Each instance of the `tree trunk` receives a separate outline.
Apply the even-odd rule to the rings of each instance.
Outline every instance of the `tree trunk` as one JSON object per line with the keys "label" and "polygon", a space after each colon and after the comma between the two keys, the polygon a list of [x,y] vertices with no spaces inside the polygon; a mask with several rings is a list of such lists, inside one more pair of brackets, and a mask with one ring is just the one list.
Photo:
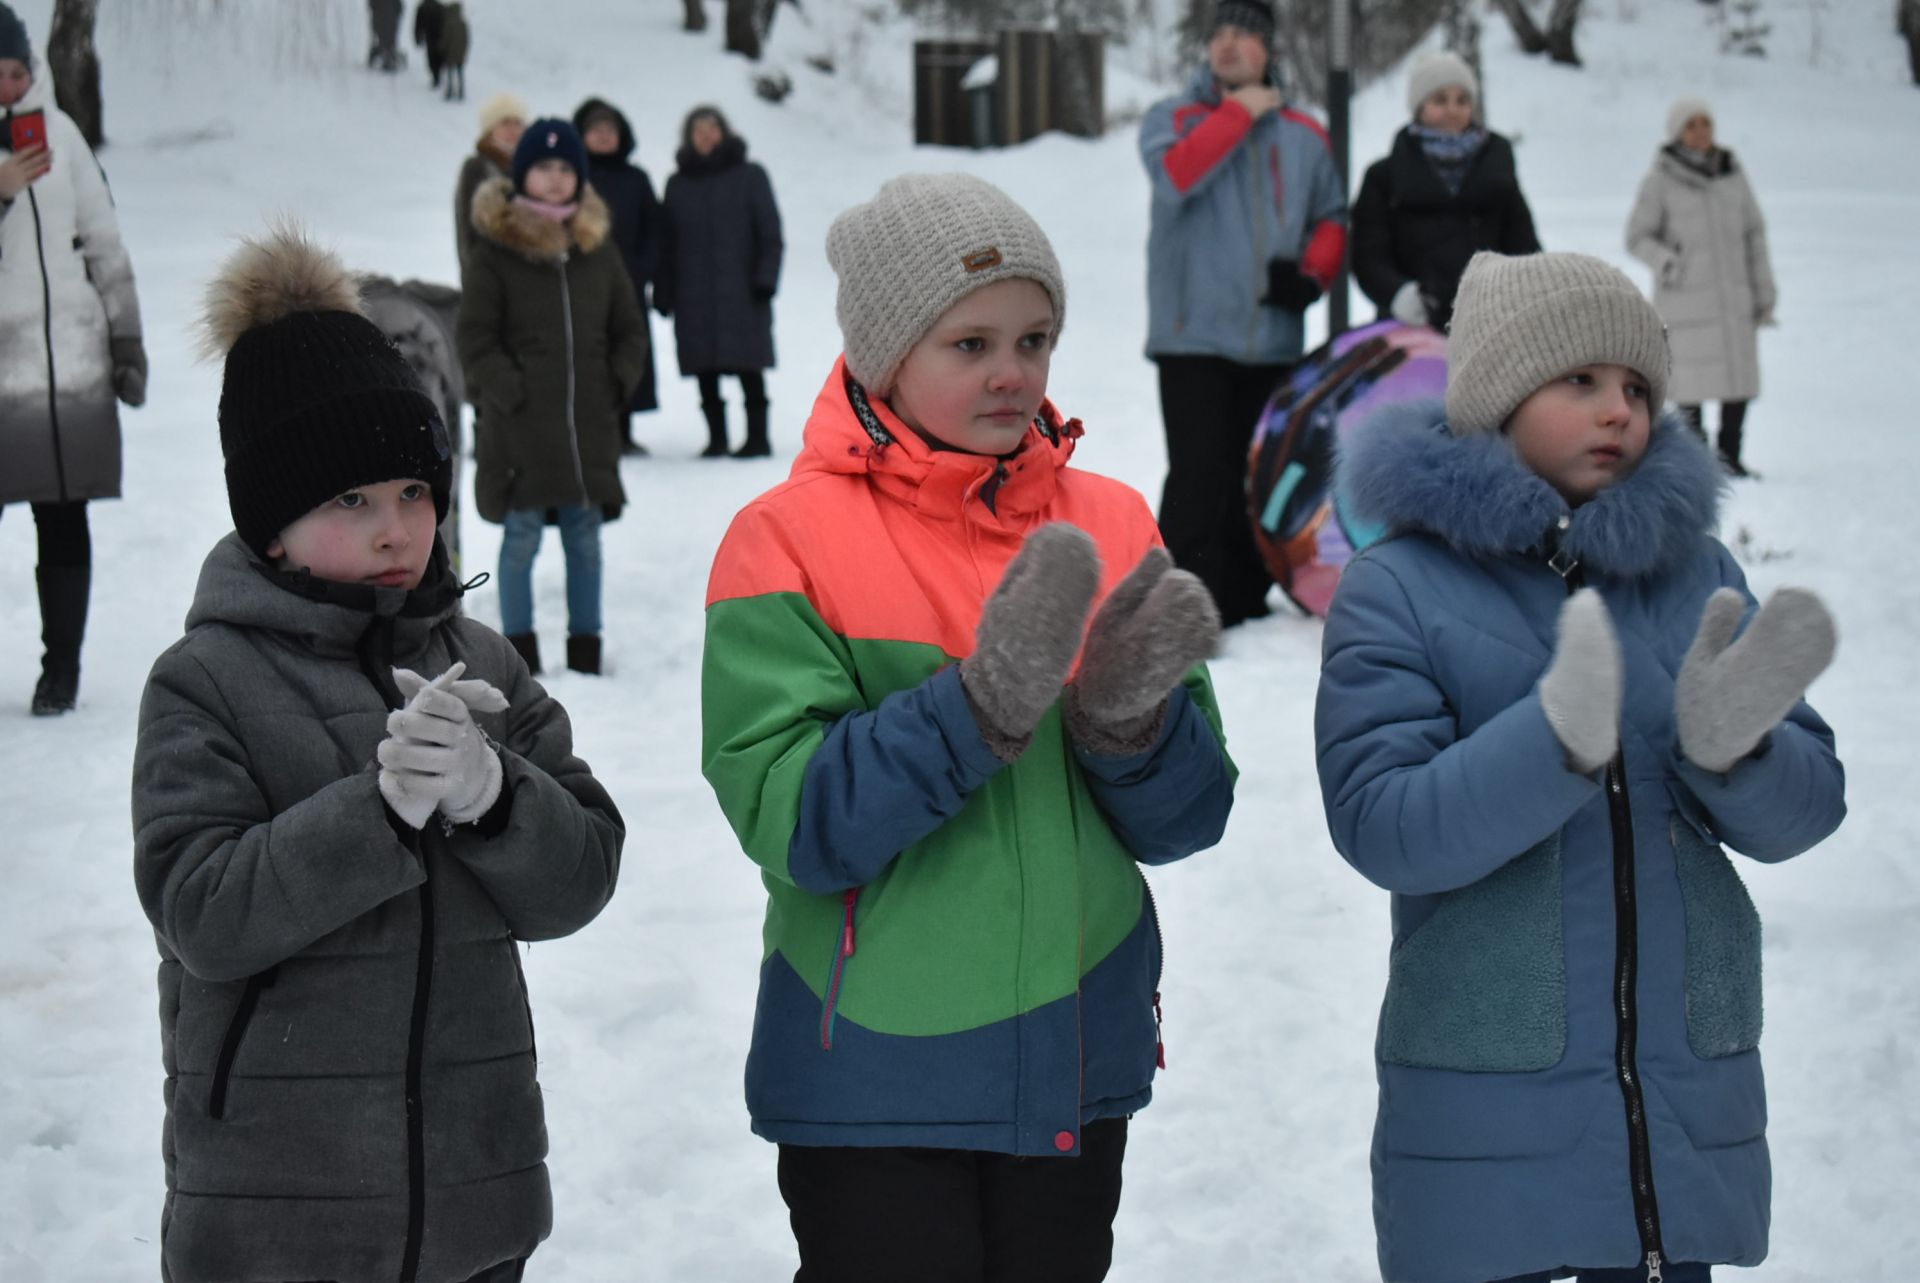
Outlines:
{"label": "tree trunk", "polygon": [[1907,42],[1913,80],[1916,85],[1920,85],[1920,0],[1900,0],[1899,15],[1900,30]]}
{"label": "tree trunk", "polygon": [[707,22],[704,0],[683,0],[684,12],[683,30],[689,32],[699,32],[706,30]]}
{"label": "tree trunk", "polygon": [[55,80],[56,105],[76,122],[88,144],[97,151],[104,143],[100,67],[94,44],[94,30],[99,0],[55,0],[46,56]]}
{"label": "tree trunk", "polygon": [[1460,56],[1473,72],[1479,88],[1476,110],[1482,125],[1487,121],[1487,85],[1480,53],[1481,23],[1472,0],[1449,0],[1442,22],[1445,48]]}
{"label": "tree trunk", "polygon": [[1494,5],[1509,21],[1524,53],[1533,54],[1547,50],[1546,38],[1525,7],[1524,0],[1493,0]]}
{"label": "tree trunk", "polygon": [[1553,62],[1578,67],[1582,64],[1575,50],[1574,35],[1583,0],[1555,0],[1549,18],[1546,38],[1548,55]]}

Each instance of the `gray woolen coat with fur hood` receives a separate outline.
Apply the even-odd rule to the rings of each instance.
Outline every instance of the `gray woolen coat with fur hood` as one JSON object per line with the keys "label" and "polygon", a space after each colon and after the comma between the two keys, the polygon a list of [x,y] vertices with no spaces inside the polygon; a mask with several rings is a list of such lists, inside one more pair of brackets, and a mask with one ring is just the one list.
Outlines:
{"label": "gray woolen coat with fur hood", "polygon": [[[273,570],[230,534],[206,558],[183,638],[156,660],[141,704],[132,786],[136,888],[159,942],[167,1194],[162,1226],[163,1278],[188,1283],[326,1279],[342,1283],[452,1283],[531,1252],[551,1228],[547,1140],[519,942],[563,937],[592,920],[612,895],[625,830],[616,808],[572,748],[569,720],[495,631],[458,614],[459,591],[440,547],[418,590],[340,584]],[[499,748],[504,774],[500,803],[476,824],[414,832],[393,818],[378,792],[375,753],[397,698],[391,666],[436,676],[457,660],[507,695],[508,710],[474,717]]]}
{"label": "gray woolen coat with fur hood", "polygon": [[469,389],[482,410],[476,428],[475,501],[481,517],[499,523],[509,511],[586,504],[616,511],[625,501],[618,470],[627,402],[647,366],[647,328],[630,278],[610,233],[610,216],[601,198],[587,188],[579,209],[566,223],[556,223],[514,202],[512,185],[504,179],[484,183],[474,197],[472,218],[476,236],[465,262],[457,339]]}

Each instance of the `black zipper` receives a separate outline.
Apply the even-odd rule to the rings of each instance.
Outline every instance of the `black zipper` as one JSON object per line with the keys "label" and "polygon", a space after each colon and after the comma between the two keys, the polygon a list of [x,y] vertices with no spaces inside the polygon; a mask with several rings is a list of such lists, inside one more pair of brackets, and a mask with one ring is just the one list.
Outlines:
{"label": "black zipper", "polygon": [[256,1009],[260,991],[273,984],[277,968],[270,968],[248,978],[230,1021],[219,1052],[208,1100],[208,1117],[219,1121],[223,1116],[232,1066]]}
{"label": "black zipper", "polygon": [[30,186],[26,192],[34,223],[36,247],[42,283],[43,307],[43,333],[47,356],[49,426],[57,482],[61,502],[69,502],[57,405],[57,381],[53,332],[51,288],[43,242],[44,232],[35,194]]}
{"label": "black zipper", "polygon": [[[1615,1067],[1626,1113],[1630,1184],[1636,1227],[1644,1257],[1647,1283],[1661,1283],[1664,1259],[1643,1087],[1637,1064],[1637,933],[1636,856],[1629,799],[1625,782],[1624,748],[1619,746],[1606,768],[1605,782],[1613,851],[1613,892],[1616,932],[1613,1003],[1617,1029]],[[1548,539],[1549,565],[1564,578],[1569,596],[1584,586],[1583,567],[1560,551],[1558,536],[1568,524],[1564,517]]]}

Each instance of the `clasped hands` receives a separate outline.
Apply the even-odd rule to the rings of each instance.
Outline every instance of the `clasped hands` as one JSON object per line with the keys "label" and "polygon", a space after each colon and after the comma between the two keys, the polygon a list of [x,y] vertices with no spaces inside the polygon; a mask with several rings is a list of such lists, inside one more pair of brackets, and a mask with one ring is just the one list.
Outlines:
{"label": "clasped hands", "polygon": [[388,737],[378,746],[379,790],[390,808],[411,827],[421,829],[437,809],[451,823],[469,823],[485,815],[498,798],[502,783],[502,767],[498,752],[473,719],[473,712],[502,712],[509,706],[505,695],[484,680],[460,680],[466,666],[462,660],[431,681],[408,669],[394,668],[394,679],[406,703],[387,717]]}

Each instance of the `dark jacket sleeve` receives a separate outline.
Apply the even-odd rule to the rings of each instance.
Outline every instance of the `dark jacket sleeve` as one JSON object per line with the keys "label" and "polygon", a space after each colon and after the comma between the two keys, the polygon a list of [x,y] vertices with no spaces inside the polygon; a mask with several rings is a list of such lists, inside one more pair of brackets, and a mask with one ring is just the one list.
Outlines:
{"label": "dark jacket sleeve", "polygon": [[655,253],[652,298],[654,308],[661,316],[671,316],[674,309],[677,283],[676,238],[674,211],[677,176],[670,176],[664,188],[657,216]]}
{"label": "dark jacket sleeve", "polygon": [[526,398],[523,372],[506,347],[506,287],[497,266],[480,246],[463,266],[461,297],[456,325],[456,340],[466,382],[475,401],[487,400],[505,410],[516,409]]}
{"label": "dark jacket sleeve", "polygon": [[887,696],[874,710],[845,714],[831,725],[807,765],[796,826],[788,851],[788,876],[803,890],[823,895],[863,885],[877,878],[901,851],[929,835],[958,813],[970,795],[1002,767],[987,746],[961,687],[958,665],[947,666],[919,685]]}
{"label": "dark jacket sleeve", "polygon": [[1354,277],[1367,297],[1385,313],[1395,294],[1408,279],[1396,264],[1392,243],[1391,178],[1389,161],[1383,159],[1368,167],[1351,212],[1353,243],[1351,262]]}
{"label": "dark jacket sleeve", "polygon": [[457,180],[454,201],[454,215],[458,263],[463,273],[469,258],[475,233],[472,224],[472,202],[484,173],[484,163],[476,156],[470,155],[462,166]]}
{"label": "dark jacket sleeve", "polygon": [[500,749],[504,816],[488,816],[479,825],[455,827],[449,847],[487,890],[519,940],[540,940],[566,936],[592,920],[610,900],[617,879],[625,832],[623,818],[587,764],[573,753],[570,720],[564,708],[525,672],[519,664],[509,692],[508,728]]}
{"label": "dark jacket sleeve", "polygon": [[1499,251],[1508,255],[1520,255],[1540,252],[1542,248],[1529,205],[1519,182],[1517,163],[1512,157],[1509,143],[1508,169],[1513,175],[1511,193],[1504,214]]}
{"label": "dark jacket sleeve", "polygon": [[[663,211],[647,172],[636,166],[635,171],[638,176],[638,205],[640,213],[640,265],[642,283],[651,286],[657,283],[661,266],[661,227]],[[643,296],[640,300],[643,309],[648,300]]]}
{"label": "dark jacket sleeve", "polygon": [[1143,752],[1125,757],[1105,756],[1076,747],[1076,758],[1104,815],[1135,859],[1150,865],[1166,864],[1217,844],[1223,834],[1233,802],[1234,778],[1216,731],[1183,684],[1171,693],[1159,740]]}
{"label": "dark jacket sleeve", "polygon": [[781,220],[769,178],[759,165],[751,165],[753,181],[750,191],[750,211],[753,245],[753,261],[750,283],[755,292],[770,296],[777,291],[784,250]]}
{"label": "dark jacket sleeve", "polygon": [[373,766],[333,783],[276,815],[250,772],[246,751],[229,724],[216,683],[197,659],[177,647],[157,661],[142,697],[132,787],[136,890],[158,937],[191,974],[210,981],[236,980],[263,971],[425,879],[424,868],[390,823]]}
{"label": "dark jacket sleeve", "polygon": [[609,362],[624,405],[644,376],[648,360],[648,332],[645,318],[632,278],[623,270],[617,273],[610,296],[609,331]]}

